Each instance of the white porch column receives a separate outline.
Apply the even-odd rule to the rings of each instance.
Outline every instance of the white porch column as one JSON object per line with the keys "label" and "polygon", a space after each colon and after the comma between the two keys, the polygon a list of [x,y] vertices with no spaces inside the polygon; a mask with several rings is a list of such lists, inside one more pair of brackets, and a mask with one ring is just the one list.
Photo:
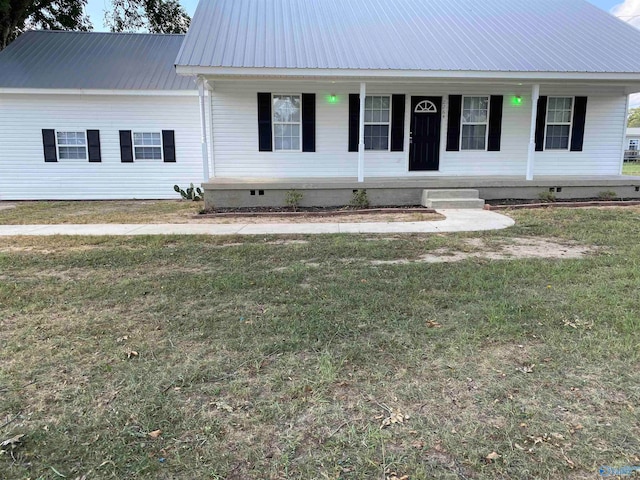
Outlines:
{"label": "white porch column", "polygon": [[628,147],[626,135],[627,126],[629,114],[630,102],[630,97],[631,96],[627,95],[625,113],[623,120],[622,129],[622,141],[621,156],[619,170],[619,175],[623,175],[624,162],[625,152]]}
{"label": "white porch column", "polygon": [[532,88],[532,105],[531,118],[530,135],[526,173],[526,180],[533,180],[533,176],[535,160],[535,138],[537,119],[537,109],[540,85],[535,83]]}
{"label": "white porch column", "polygon": [[202,154],[203,176],[203,181],[208,181],[210,177],[209,176],[208,146],[207,143],[206,110],[205,93],[205,83],[204,78],[198,77],[197,82],[198,86],[200,111],[201,129],[201,144]]}
{"label": "white porch column", "polygon": [[366,90],[366,83],[361,81],[360,86],[360,98],[359,125],[359,133],[358,156],[358,182],[364,182],[364,152],[365,148],[364,139],[365,108]]}

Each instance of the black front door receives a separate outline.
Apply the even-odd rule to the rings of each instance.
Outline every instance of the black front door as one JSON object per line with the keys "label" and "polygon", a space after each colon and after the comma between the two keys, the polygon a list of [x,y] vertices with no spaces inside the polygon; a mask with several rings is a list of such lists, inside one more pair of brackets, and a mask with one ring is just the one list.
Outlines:
{"label": "black front door", "polygon": [[441,111],[442,97],[411,96],[411,116],[409,162],[409,171],[437,171],[439,167],[440,133],[441,123]]}

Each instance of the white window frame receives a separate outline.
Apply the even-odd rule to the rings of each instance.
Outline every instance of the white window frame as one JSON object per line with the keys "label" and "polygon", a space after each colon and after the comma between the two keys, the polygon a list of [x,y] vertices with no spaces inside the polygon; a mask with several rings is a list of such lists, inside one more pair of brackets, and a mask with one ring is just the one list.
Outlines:
{"label": "white window frame", "polygon": [[[69,129],[59,130],[54,130],[56,149],[57,159],[64,161],[89,161],[87,130],[85,129]],[[85,159],[77,159],[61,158],[60,151],[60,147],[78,147],[81,145],[60,145],[58,141],[58,133],[80,133],[81,131],[84,135],[85,142],[84,146],[85,150]]]}
{"label": "white window frame", "polygon": [[[640,151],[640,139],[629,139],[628,146],[628,150],[631,151]],[[635,144],[635,148],[632,148],[632,142],[636,143]]]}
{"label": "white window frame", "polygon": [[[365,119],[364,125],[365,130],[367,126],[388,126],[387,145],[386,149],[365,149],[366,152],[390,152],[391,129],[392,109],[393,108],[392,101],[392,95],[388,94],[369,94],[365,96],[365,110],[366,108],[366,98],[381,97],[385,97],[389,99],[389,118],[388,122],[367,122]],[[364,131],[363,133],[363,139],[365,138]]]}
{"label": "white window frame", "polygon": [[[164,148],[162,135],[162,131],[154,130],[141,130],[135,131],[131,130],[131,141],[133,157],[134,162],[138,161],[145,162],[164,162]],[[161,155],[160,159],[153,159],[137,158],[136,153],[136,147],[145,147],[160,148]],[[135,140],[135,135],[138,134],[160,134],[160,145],[136,145]]]}
{"label": "white window frame", "polygon": [[[487,151],[488,145],[489,124],[490,108],[490,95],[463,95],[462,100],[461,110],[460,117],[460,137],[459,139],[460,151],[467,151],[478,152]],[[487,117],[485,122],[464,122],[464,102],[466,98],[487,98]],[[463,148],[463,143],[462,141],[463,137],[464,125],[474,125],[478,126],[485,125],[485,130],[484,149],[479,149]]]}
{"label": "white window frame", "polygon": [[[272,93],[271,98],[271,109],[272,137],[272,151],[280,153],[301,153],[303,140],[302,135],[302,120],[303,116],[302,99],[302,93]],[[300,99],[300,122],[287,122],[275,121],[274,102],[274,98],[281,96],[298,96]],[[275,137],[276,139],[275,130],[275,124],[282,125],[298,125],[299,129],[299,149],[276,149]]]}
{"label": "white window frame", "polygon": [[[544,141],[544,150],[547,150],[555,152],[569,152],[571,148],[571,142],[573,126],[573,117],[575,105],[575,96],[563,95],[558,95],[554,96],[547,96],[547,107],[545,113]],[[568,125],[569,125],[569,129],[568,138],[567,148],[547,148],[547,125],[567,125],[567,122],[548,122],[549,102],[550,98],[571,98],[571,106]]]}

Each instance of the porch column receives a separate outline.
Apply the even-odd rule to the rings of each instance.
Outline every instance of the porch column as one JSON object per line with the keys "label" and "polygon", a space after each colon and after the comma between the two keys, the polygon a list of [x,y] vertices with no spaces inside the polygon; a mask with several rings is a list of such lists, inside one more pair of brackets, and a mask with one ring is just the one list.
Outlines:
{"label": "porch column", "polygon": [[532,88],[532,107],[531,116],[530,135],[526,173],[526,180],[533,180],[533,176],[535,159],[535,138],[537,119],[537,109],[540,85],[535,83]]}
{"label": "porch column", "polygon": [[365,148],[364,139],[365,108],[366,90],[366,83],[361,81],[360,86],[360,100],[359,123],[359,134],[358,157],[358,182],[364,182],[364,152]]}
{"label": "porch column", "polygon": [[203,176],[205,182],[209,180],[209,170],[208,151],[206,127],[205,82],[202,77],[198,77],[197,81],[199,96],[200,115],[201,127],[201,148],[202,154]]}

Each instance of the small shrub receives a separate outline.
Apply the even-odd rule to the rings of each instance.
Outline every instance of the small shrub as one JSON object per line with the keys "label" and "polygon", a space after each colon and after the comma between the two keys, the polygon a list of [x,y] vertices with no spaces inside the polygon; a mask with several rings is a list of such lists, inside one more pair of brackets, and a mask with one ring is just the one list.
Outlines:
{"label": "small shrub", "polygon": [[192,182],[189,187],[185,190],[181,189],[178,185],[174,185],[174,191],[180,194],[183,199],[188,200],[194,201],[198,201],[202,200],[203,196],[203,190],[199,187],[196,188]]}
{"label": "small shrub", "polygon": [[541,201],[546,202],[550,202],[548,203],[554,202],[557,200],[556,196],[554,192],[546,191],[542,192],[541,192],[538,196]]}
{"label": "small shrub", "polygon": [[364,209],[369,207],[369,201],[366,189],[359,189],[353,192],[351,201],[350,205],[353,207],[360,208]]}
{"label": "small shrub", "polygon": [[617,196],[616,192],[612,191],[603,191],[598,194],[598,199],[604,201],[612,200],[616,198]]}
{"label": "small shrub", "polygon": [[286,192],[285,202],[288,207],[292,208],[293,211],[296,212],[303,197],[303,193],[293,189]]}

